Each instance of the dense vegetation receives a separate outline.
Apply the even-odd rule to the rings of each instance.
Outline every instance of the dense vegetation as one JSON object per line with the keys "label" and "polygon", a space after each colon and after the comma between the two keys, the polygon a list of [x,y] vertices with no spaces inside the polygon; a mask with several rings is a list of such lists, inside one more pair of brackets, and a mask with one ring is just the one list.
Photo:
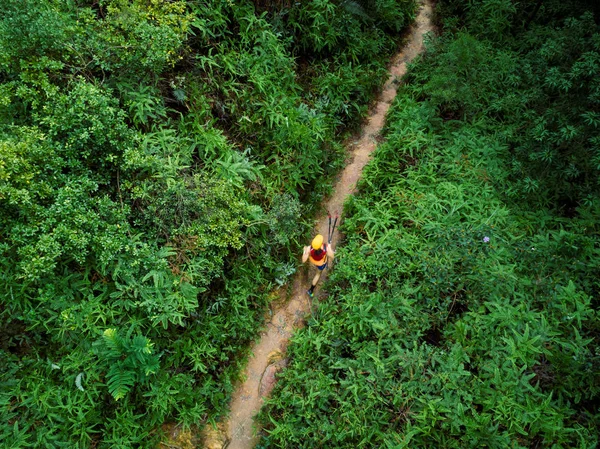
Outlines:
{"label": "dense vegetation", "polygon": [[342,134],[357,124],[385,74],[386,57],[397,47],[399,32],[413,19],[414,0],[383,0],[282,2],[233,0],[195,1],[129,0],[4,0],[0,9],[0,330],[0,440],[5,448],[77,447],[155,447],[163,421],[200,425],[223,414],[250,339],[255,336],[269,293],[295,272],[299,240],[311,229],[311,217],[327,186],[327,180],[342,163]]}
{"label": "dense vegetation", "polygon": [[386,124],[385,139],[364,174],[359,194],[346,204],[345,243],[340,247],[326,296],[309,326],[296,335],[290,349],[290,363],[261,417],[266,429],[260,447],[302,448],[576,448],[597,448],[600,423],[600,326],[597,313],[600,295],[600,13],[595,2],[483,0],[439,0],[436,11],[442,35],[430,41],[426,54],[411,66],[406,86],[400,91]]}

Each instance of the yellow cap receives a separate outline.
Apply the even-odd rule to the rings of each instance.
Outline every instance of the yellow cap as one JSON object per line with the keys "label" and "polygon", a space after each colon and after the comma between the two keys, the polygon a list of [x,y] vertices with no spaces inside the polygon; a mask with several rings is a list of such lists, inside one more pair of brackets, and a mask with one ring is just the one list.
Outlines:
{"label": "yellow cap", "polygon": [[312,242],[312,248],[316,250],[321,249],[321,248],[323,244],[323,236],[319,234],[315,236]]}

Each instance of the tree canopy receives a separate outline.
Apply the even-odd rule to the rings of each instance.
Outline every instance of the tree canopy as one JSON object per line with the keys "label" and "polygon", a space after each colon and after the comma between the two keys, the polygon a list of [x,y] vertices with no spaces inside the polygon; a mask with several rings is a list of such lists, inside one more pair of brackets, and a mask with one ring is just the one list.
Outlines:
{"label": "tree canopy", "polygon": [[200,425],[223,415],[251,339],[256,335],[270,293],[296,271],[295,248],[311,227],[311,217],[332,176],[343,161],[342,139],[361,119],[385,72],[386,59],[399,43],[398,31],[411,22],[415,6],[412,0],[349,2],[320,0],[298,3],[232,1],[86,0],[6,0],[0,12],[0,322],[0,439],[6,447],[156,447],[163,422]]}

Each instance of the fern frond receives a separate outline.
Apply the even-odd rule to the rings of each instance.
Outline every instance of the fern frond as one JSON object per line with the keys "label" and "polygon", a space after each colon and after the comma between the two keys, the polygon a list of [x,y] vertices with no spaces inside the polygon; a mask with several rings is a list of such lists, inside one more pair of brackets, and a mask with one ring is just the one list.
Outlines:
{"label": "fern frond", "polygon": [[107,384],[110,393],[116,401],[122,398],[131,390],[135,382],[135,375],[132,371],[127,370],[119,363],[111,366],[107,374],[108,380]]}
{"label": "fern frond", "polygon": [[134,351],[146,354],[150,354],[152,351],[152,346],[154,345],[150,340],[145,337],[141,335],[138,335],[133,338],[133,343],[132,348]]}
{"label": "fern frond", "polygon": [[117,330],[113,328],[109,328],[104,331],[103,335],[103,339],[109,351],[109,355],[112,357],[116,357],[120,356],[123,348],[123,344],[121,339],[117,332]]}

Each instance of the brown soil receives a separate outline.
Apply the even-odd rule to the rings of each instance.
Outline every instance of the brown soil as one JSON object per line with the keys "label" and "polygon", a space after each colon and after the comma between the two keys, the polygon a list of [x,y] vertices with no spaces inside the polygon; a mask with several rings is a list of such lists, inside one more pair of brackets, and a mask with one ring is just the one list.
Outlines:
{"label": "brown soil", "polygon": [[[275,385],[277,373],[287,365],[285,355],[289,340],[295,330],[302,326],[312,307],[306,292],[310,282],[305,269],[294,278],[293,292],[289,301],[280,300],[278,304],[272,305],[270,321],[266,325],[266,329],[252,347],[252,354],[244,373],[245,380],[235,391],[231,402],[229,419],[223,426],[225,431],[213,430],[204,433],[203,447],[219,449],[252,449],[259,439],[253,423],[253,418],[261,408],[264,397],[269,395]],[[393,58],[389,69],[390,75],[362,131],[360,138],[347,146],[352,160],[342,172],[331,197],[324,206],[329,212],[342,211],[344,200],[354,192],[356,184],[371,154],[375,150],[378,136],[384,124],[386,114],[396,95],[396,87],[406,71],[406,64],[423,51],[423,35],[433,30],[431,0],[422,0],[418,15],[407,37],[407,43],[400,52]],[[328,216],[323,216],[318,219],[315,231],[327,236]],[[332,243],[335,247],[339,237],[336,230]],[[320,281],[321,286],[325,278],[325,274]]]}

